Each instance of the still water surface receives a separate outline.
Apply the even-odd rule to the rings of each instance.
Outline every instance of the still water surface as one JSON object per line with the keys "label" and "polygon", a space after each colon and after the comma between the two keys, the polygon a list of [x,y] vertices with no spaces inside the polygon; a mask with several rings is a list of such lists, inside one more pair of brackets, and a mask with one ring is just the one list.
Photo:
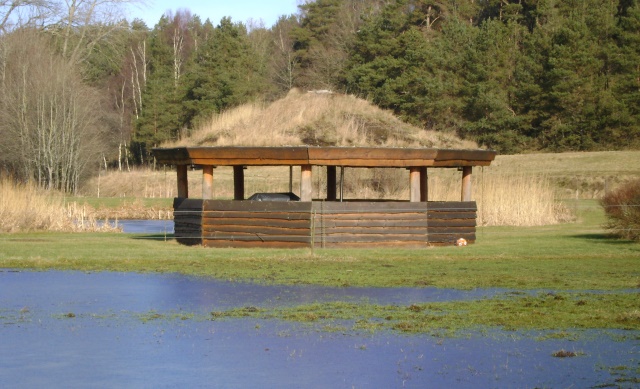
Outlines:
{"label": "still water surface", "polygon": [[141,233],[146,234],[174,234],[174,220],[126,220],[118,220],[117,222],[113,220],[109,222],[112,226],[117,224],[118,227],[122,228],[122,233],[137,234]]}
{"label": "still water surface", "polygon": [[[476,299],[501,294],[504,290],[483,290],[463,291],[437,289],[339,288],[304,286],[265,286],[175,275],[151,275],[123,273],[41,272],[17,272],[0,269],[0,374],[3,387],[72,387],[95,388],[132,387],[295,388],[414,388],[593,387],[597,385],[615,384],[619,387],[635,387],[629,379],[640,378],[640,332],[579,332],[577,340],[561,339],[536,340],[542,333],[493,331],[469,333],[465,336],[453,338],[424,335],[407,335],[389,332],[325,332],[303,325],[275,320],[240,319],[210,320],[200,319],[142,320],[139,315],[184,313],[205,314],[214,311],[247,306],[270,307],[329,301],[365,301],[382,304],[410,304],[416,302]],[[576,351],[581,355],[573,358],[554,358],[550,354],[561,349]]]}

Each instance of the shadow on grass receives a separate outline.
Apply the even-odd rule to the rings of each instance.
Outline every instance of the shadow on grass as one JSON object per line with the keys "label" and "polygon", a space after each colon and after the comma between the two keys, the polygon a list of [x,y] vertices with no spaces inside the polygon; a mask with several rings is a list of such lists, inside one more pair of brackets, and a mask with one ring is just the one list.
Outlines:
{"label": "shadow on grass", "polygon": [[176,239],[174,234],[132,234],[130,239],[139,240],[144,240],[163,241],[167,241]]}
{"label": "shadow on grass", "polygon": [[593,234],[586,234],[570,235],[571,238],[586,240],[604,243],[616,245],[625,245],[636,244],[638,243],[627,239],[619,238],[614,235],[605,233],[595,233]]}

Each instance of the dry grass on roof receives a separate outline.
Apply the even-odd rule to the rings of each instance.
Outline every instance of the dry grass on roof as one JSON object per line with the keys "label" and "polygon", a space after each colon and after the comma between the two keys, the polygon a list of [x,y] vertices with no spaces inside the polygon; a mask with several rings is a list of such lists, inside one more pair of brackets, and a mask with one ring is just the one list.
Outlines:
{"label": "dry grass on roof", "polygon": [[334,93],[323,93],[303,92],[293,89],[287,96],[268,105],[256,103],[246,104],[216,115],[193,131],[192,135],[179,141],[163,145],[164,147],[185,146],[292,146],[301,145],[324,146],[374,146],[397,147],[478,148],[475,143],[461,140],[453,134],[429,131],[404,123],[388,111],[382,110],[365,100],[349,95]]}

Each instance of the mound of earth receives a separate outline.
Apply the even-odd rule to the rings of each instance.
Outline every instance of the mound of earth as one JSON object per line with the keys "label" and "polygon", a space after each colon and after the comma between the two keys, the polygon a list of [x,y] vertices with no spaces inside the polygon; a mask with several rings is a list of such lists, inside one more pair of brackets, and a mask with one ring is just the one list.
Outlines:
{"label": "mound of earth", "polygon": [[475,143],[463,140],[453,134],[428,131],[403,122],[388,111],[383,110],[364,100],[354,96],[322,91],[301,92],[293,89],[287,96],[268,105],[246,104],[212,117],[210,121],[204,123],[189,136],[179,141],[163,145],[163,147],[186,146],[296,146],[300,145],[323,146],[365,146],[410,147],[463,148],[478,148]]}

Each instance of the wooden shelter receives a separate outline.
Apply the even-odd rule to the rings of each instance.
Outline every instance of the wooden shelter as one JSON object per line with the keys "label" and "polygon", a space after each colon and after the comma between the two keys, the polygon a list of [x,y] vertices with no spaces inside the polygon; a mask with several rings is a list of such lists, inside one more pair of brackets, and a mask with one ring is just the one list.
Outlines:
{"label": "wooden shelter", "polygon": [[[177,166],[178,197],[174,201],[175,236],[178,241],[185,244],[200,244],[211,247],[265,247],[424,246],[436,244],[453,244],[459,237],[474,243],[477,211],[476,202],[472,200],[472,166],[488,166],[496,155],[495,151],[403,148],[342,147],[300,147],[195,147],[157,148],[152,150],[158,163]],[[343,171],[344,167],[353,168],[397,167],[407,168],[410,185],[410,198],[404,201],[368,201],[343,199],[342,190]],[[244,170],[248,166],[299,166],[301,171],[299,201],[254,201],[245,199]],[[459,202],[434,202],[428,200],[428,168],[456,168],[461,171],[461,198]],[[234,200],[213,200],[213,174],[215,166],[233,166],[234,178]],[[202,167],[203,176],[202,197],[197,199],[189,197],[187,171],[190,166]],[[326,195],[321,199],[312,199],[312,174],[314,166],[326,168],[327,186]]]}

